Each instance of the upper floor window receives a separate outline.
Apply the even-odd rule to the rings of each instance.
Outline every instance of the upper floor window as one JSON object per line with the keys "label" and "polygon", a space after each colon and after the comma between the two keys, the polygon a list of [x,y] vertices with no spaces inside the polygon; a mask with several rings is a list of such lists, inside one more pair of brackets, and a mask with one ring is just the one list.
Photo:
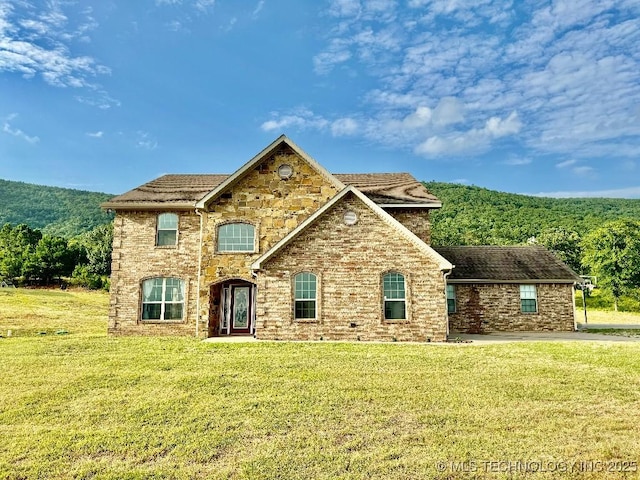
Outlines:
{"label": "upper floor window", "polygon": [[521,312],[526,313],[537,313],[537,294],[535,285],[520,285]]}
{"label": "upper floor window", "polygon": [[255,227],[247,223],[229,223],[221,225],[218,229],[217,242],[217,252],[255,252]]}
{"label": "upper floor window", "polygon": [[182,320],[184,311],[184,300],[185,282],[177,278],[152,278],[142,282],[142,320]]}
{"label": "upper floor window", "polygon": [[402,274],[395,272],[384,274],[383,281],[384,309],[384,316],[385,320],[397,320],[406,319],[406,305],[405,282],[405,278]]}
{"label": "upper floor window", "polygon": [[294,319],[316,319],[317,289],[317,275],[307,272],[302,272],[294,276]]}
{"label": "upper floor window", "polygon": [[174,213],[163,213],[157,216],[157,226],[156,245],[161,246],[176,245],[178,236],[178,215]]}
{"label": "upper floor window", "polygon": [[447,285],[446,287],[447,303],[447,309],[448,313],[455,313],[456,311],[456,296],[455,285]]}

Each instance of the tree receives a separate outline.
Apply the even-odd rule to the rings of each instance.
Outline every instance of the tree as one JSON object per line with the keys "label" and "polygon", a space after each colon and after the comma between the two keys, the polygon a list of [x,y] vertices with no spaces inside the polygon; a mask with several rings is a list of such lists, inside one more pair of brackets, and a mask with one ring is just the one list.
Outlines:
{"label": "tree", "polygon": [[7,278],[14,278],[25,275],[25,271],[32,265],[35,260],[35,252],[38,242],[42,239],[41,231],[32,229],[25,224],[21,224],[13,227],[9,224],[5,224],[0,230],[0,275]]}
{"label": "tree", "polygon": [[73,251],[68,248],[67,242],[64,238],[44,235],[36,247],[35,251],[37,274],[44,280],[45,284],[50,284],[53,279],[71,275],[75,265]]}
{"label": "tree", "polygon": [[535,238],[537,244],[542,245],[552,252],[578,274],[581,270],[581,265],[582,249],[580,236],[575,231],[571,231],[560,227],[545,230]]}
{"label": "tree", "polygon": [[583,264],[590,269],[592,274],[598,276],[599,283],[610,291],[614,298],[614,309],[618,311],[618,299],[626,290],[640,286],[640,222],[632,220],[617,220],[606,223],[589,233],[585,238],[583,244],[584,253]]}

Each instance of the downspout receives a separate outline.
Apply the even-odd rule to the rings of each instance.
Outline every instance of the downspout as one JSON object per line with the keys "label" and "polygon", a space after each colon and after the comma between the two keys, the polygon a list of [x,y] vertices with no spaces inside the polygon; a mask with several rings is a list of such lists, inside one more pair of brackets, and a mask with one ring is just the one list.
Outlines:
{"label": "downspout", "polygon": [[196,317],[195,334],[196,338],[200,337],[199,336],[199,326],[201,313],[200,310],[201,284],[202,255],[203,235],[203,224],[204,222],[201,210],[196,207],[195,212],[200,218],[199,248],[198,251],[198,262],[197,285]]}
{"label": "downspout", "polygon": [[449,330],[449,316],[448,311],[447,290],[447,278],[452,272],[456,265],[452,265],[452,268],[445,272],[443,272],[444,286],[444,292],[446,308],[446,333],[447,339],[448,339],[450,331]]}
{"label": "downspout", "polygon": [[586,296],[585,292],[586,288],[586,281],[583,281],[582,286],[582,296],[583,304],[584,316],[585,328],[587,325],[587,313]]}

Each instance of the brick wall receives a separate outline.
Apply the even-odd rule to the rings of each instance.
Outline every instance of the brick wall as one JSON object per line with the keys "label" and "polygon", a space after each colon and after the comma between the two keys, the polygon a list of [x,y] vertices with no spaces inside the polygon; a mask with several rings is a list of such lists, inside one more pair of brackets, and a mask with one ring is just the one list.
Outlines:
{"label": "brick wall", "polygon": [[431,238],[430,229],[429,210],[424,208],[385,208],[385,211],[388,213],[401,223],[422,240],[429,245]]}
{"label": "brick wall", "polygon": [[456,313],[449,314],[450,331],[454,332],[485,333],[504,331],[570,331],[574,329],[574,301],[572,284],[537,284],[538,313],[521,313],[519,284],[455,284],[456,294]]}
{"label": "brick wall", "polygon": [[[193,335],[195,331],[198,256],[200,225],[199,217],[193,212],[179,212],[179,233],[177,246],[155,246],[157,216],[160,212],[119,212],[114,221],[114,238],[112,264],[110,305],[108,332],[116,334],[157,335]],[[186,295],[184,321],[160,322],[141,321],[141,284],[143,280],[151,277],[176,277],[185,281]]]}
{"label": "brick wall", "polygon": [[[383,221],[353,194],[349,194],[264,265],[258,277],[258,307],[257,337],[261,339],[282,339],[388,341],[444,341],[446,337],[446,306],[443,276],[434,260],[422,252]],[[298,321],[293,319],[293,278],[299,271],[309,271],[318,275],[318,321]],[[406,276],[408,321],[387,321],[383,320],[382,275],[389,271],[398,271]],[[343,216],[348,209],[358,214],[358,222],[352,226],[344,225]]]}

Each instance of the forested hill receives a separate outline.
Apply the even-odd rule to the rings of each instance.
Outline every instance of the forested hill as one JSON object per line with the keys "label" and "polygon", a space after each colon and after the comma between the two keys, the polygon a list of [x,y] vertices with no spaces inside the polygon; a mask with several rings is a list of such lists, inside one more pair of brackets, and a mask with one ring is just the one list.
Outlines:
{"label": "forested hill", "polygon": [[47,234],[71,237],[111,221],[112,216],[100,210],[99,204],[113,196],[108,194],[46,186],[37,185],[0,179],[0,226],[9,223],[15,225],[24,223]]}
{"label": "forested hill", "polygon": [[443,207],[432,213],[432,244],[439,245],[519,244],[550,230],[560,228],[577,233],[581,236],[602,225],[605,221],[625,218],[640,220],[640,200],[591,198],[560,199],[529,196],[494,191],[479,187],[437,182],[425,182],[426,188],[442,201]]}

